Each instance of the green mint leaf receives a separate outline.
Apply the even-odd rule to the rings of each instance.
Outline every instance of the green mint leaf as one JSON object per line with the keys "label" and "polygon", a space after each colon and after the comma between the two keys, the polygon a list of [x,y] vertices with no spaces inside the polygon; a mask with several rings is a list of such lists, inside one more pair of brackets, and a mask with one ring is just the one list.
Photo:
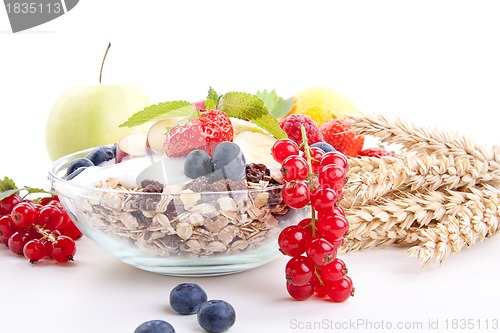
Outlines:
{"label": "green mint leaf", "polygon": [[209,86],[208,96],[207,94],[207,99],[210,99],[216,101],[219,99],[219,95],[218,94],[215,90],[214,88],[210,87]]}
{"label": "green mint leaf", "polygon": [[205,102],[205,108],[208,110],[212,110],[217,109],[217,104],[214,100],[208,99]]}
{"label": "green mint leaf", "polygon": [[8,191],[9,190],[18,189],[13,180],[5,176],[3,180],[0,180],[0,192]]}
{"label": "green mint leaf", "polygon": [[178,117],[183,117],[194,118],[197,114],[197,112],[191,103],[186,101],[173,101],[169,102],[164,102],[152,105],[147,107],[131,116],[126,122],[122,123],[119,127],[132,127],[140,125],[145,123],[151,121],[167,118]]}
{"label": "green mint leaf", "polygon": [[215,90],[211,87],[209,87],[209,89],[207,97],[205,103],[206,110],[217,109],[218,104],[220,97]]}
{"label": "green mint leaf", "polygon": [[20,191],[15,184],[13,180],[7,177],[4,177],[3,180],[0,180],[0,200],[2,200],[7,197]]}
{"label": "green mint leaf", "polygon": [[19,193],[20,190],[18,189],[10,189],[12,190],[8,190],[1,192],[0,193],[0,201],[14,194]]}
{"label": "green mint leaf", "polygon": [[250,119],[250,121],[271,133],[275,138],[279,140],[280,139],[286,138],[289,136],[280,128],[279,123],[274,116],[269,113],[261,117],[253,119]]}
{"label": "green mint leaf", "polygon": [[255,95],[239,92],[229,92],[222,96],[220,106],[219,104],[219,109],[226,113],[229,117],[233,117],[243,119],[247,119],[266,130],[278,139],[286,138],[287,134],[281,129],[277,120],[271,115],[261,99]]}
{"label": "green mint leaf", "polygon": [[293,98],[284,99],[278,95],[274,89],[271,91],[264,90],[262,91],[257,91],[256,95],[263,101],[270,114],[276,118],[280,118],[284,116],[289,113],[293,106]]}

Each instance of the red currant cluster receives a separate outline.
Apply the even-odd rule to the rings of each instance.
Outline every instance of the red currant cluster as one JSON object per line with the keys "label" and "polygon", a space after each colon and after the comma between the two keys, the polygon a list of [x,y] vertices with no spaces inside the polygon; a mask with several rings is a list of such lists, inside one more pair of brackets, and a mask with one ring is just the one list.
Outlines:
{"label": "red currant cluster", "polygon": [[325,152],[319,148],[308,146],[305,134],[302,148],[295,142],[289,139],[278,140],[272,148],[273,158],[282,165],[281,171],[285,182],[282,192],[282,196],[284,203],[293,208],[302,208],[309,204],[311,205],[311,217],[304,219],[297,224],[286,227],[279,235],[278,242],[281,252],[292,257],[286,265],[286,286],[289,294],[296,300],[304,300],[316,293],[319,297],[326,297],[335,302],[343,302],[354,294],[352,280],[346,275],[347,271],[345,263],[337,257],[337,250],[342,244],[344,235],[348,232],[349,225],[343,210],[338,204],[341,198],[348,166],[348,160],[345,155],[337,151]]}
{"label": "red currant cluster", "polygon": [[32,264],[46,257],[50,257],[56,261],[62,263],[72,261],[76,251],[75,240],[83,235],[74,224],[64,209],[56,196],[45,197],[35,201],[21,198],[18,194],[13,194],[0,201],[0,241],[10,249],[14,254],[24,255]]}

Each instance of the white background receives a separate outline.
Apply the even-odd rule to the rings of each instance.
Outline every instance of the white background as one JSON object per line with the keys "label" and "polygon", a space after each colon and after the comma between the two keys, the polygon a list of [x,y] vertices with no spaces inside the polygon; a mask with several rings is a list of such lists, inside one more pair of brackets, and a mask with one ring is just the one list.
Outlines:
{"label": "white background", "polygon": [[[414,122],[458,131],[488,146],[500,142],[497,132],[500,107],[500,15],[497,1],[154,1],[114,1],[82,0],[71,12],[53,21],[21,33],[12,34],[5,10],[0,7],[0,177],[10,176],[20,185],[48,187],[47,173],[50,163],[45,150],[44,136],[46,118],[55,99],[69,87],[97,83],[101,59],[108,42],[112,43],[103,76],[104,83],[132,83],[141,86],[155,102],[178,99],[197,100],[204,98],[209,85],[222,93],[230,90],[253,92],[260,89],[275,89],[285,98],[309,86],[329,86],[345,94],[363,111],[396,115]],[[142,322],[151,319],[163,319],[172,323],[179,332],[201,332],[194,317],[176,316],[168,307],[168,293],[179,282],[192,281],[204,286],[210,297],[226,299],[237,309],[237,322],[230,332],[332,332],[329,325],[308,330],[299,328],[294,323],[367,320],[377,324],[402,321],[420,322],[423,328],[414,332],[437,331],[428,329],[429,320],[438,322],[440,331],[445,331],[445,319],[475,319],[474,331],[478,331],[478,319],[485,328],[485,320],[500,320],[499,260],[500,242],[497,236],[453,256],[440,267],[434,264],[422,271],[414,259],[405,259],[404,249],[394,248],[371,250],[343,255],[357,288],[356,297],[343,304],[334,304],[314,299],[299,303],[291,300],[286,294],[283,269],[285,258],[251,271],[223,277],[190,279],[157,275],[132,268],[112,258],[87,239],[79,240],[76,261],[67,267],[51,264],[32,265],[0,248],[1,330],[7,332],[131,332]],[[346,331],[378,331],[362,325]]]}

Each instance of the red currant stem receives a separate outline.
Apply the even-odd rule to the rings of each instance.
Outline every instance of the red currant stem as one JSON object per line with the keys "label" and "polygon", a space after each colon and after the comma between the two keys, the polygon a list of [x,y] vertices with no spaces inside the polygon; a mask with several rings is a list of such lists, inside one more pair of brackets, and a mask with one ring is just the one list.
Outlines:
{"label": "red currant stem", "polygon": [[[312,193],[314,189],[314,174],[312,166],[312,159],[308,142],[306,130],[304,125],[301,125],[302,144],[304,148],[304,151],[308,168],[308,179],[310,191]],[[316,213],[314,207],[311,206],[311,214],[312,236],[314,237],[316,232],[315,228],[316,218]]]}
{"label": "red currant stem", "polygon": [[319,272],[318,271],[318,266],[316,265],[314,265],[314,273],[319,282],[321,286],[326,286],[326,285],[323,280]]}
{"label": "red currant stem", "polygon": [[46,239],[52,242],[53,243],[57,243],[56,235],[53,233],[48,232],[40,226],[38,225],[33,225],[36,231],[41,235],[42,235],[42,239]]}

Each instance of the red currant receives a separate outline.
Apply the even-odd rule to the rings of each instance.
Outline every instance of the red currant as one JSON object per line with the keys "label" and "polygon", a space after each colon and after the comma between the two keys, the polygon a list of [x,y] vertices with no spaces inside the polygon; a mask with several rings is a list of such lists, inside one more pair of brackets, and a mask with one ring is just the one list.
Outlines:
{"label": "red currant", "polygon": [[315,282],[315,292],[318,297],[325,297],[327,293],[327,289],[326,285],[320,283],[318,279],[316,277]]}
{"label": "red currant", "polygon": [[324,283],[326,284],[330,284],[330,283],[343,277],[348,272],[345,263],[341,259],[337,258],[335,258],[331,263],[322,267],[321,273],[321,277]]}
{"label": "red currant", "polygon": [[333,215],[340,215],[346,217],[344,209],[340,206],[335,206],[330,210],[320,211],[316,212],[318,213],[318,219],[323,219]]}
{"label": "red currant", "polygon": [[8,247],[8,242],[9,238],[2,236],[0,236],[0,242],[6,246]]}
{"label": "red currant", "polygon": [[338,165],[334,164],[323,166],[320,170],[318,174],[318,181],[320,185],[325,188],[330,188],[338,192],[342,190],[345,184],[346,178],[346,173],[345,169]]}
{"label": "red currant", "polygon": [[335,191],[329,188],[318,187],[310,194],[310,198],[312,207],[319,212],[330,211],[332,210],[337,201],[337,195]]}
{"label": "red currant", "polygon": [[28,232],[24,231],[18,231],[11,236],[8,241],[8,246],[11,251],[16,254],[21,255],[23,254],[23,250],[24,246],[28,241],[32,239],[30,234]]}
{"label": "red currant", "polygon": [[335,240],[343,237],[347,232],[349,228],[349,224],[346,217],[341,215],[330,215],[323,218],[317,221],[316,226],[321,233],[330,240]]}
{"label": "red currant", "polygon": [[335,259],[337,254],[337,250],[329,241],[322,237],[317,237],[308,241],[306,249],[306,253],[308,258],[315,264],[319,266],[323,266],[329,264]]}
{"label": "red currant", "polygon": [[303,219],[295,226],[290,226],[284,229],[277,238],[281,252],[292,257],[285,267],[287,292],[296,300],[304,300],[310,297],[315,293],[321,297],[328,296],[333,302],[342,302],[355,292],[351,280],[346,274],[347,270],[344,262],[336,258],[338,249],[341,247],[349,226],[344,210],[337,205],[343,194],[348,166],[348,158],[337,150],[326,153],[320,148],[308,146],[305,127],[301,127],[303,142],[303,152],[297,150],[294,144],[281,140],[274,145],[272,152],[274,159],[281,163],[281,171],[285,183],[282,189],[282,196],[283,202],[292,208],[302,208],[310,203],[312,207],[312,217]]}
{"label": "red currant", "polygon": [[47,229],[51,230],[55,230],[60,226],[63,221],[63,215],[60,209],[56,207],[51,205],[47,205],[42,207],[38,214],[37,224]]}
{"label": "red currant", "polygon": [[29,241],[24,245],[23,249],[23,253],[26,258],[32,263],[34,263],[39,260],[45,257],[46,255],[46,249],[44,244],[38,239],[34,239]]}
{"label": "red currant", "polygon": [[323,167],[327,165],[333,164],[338,165],[343,168],[347,171],[348,169],[348,160],[346,156],[340,152],[338,151],[331,151],[333,152],[328,152],[324,154],[321,160],[320,165]]}
{"label": "red currant", "polygon": [[282,198],[285,204],[293,208],[303,208],[309,203],[310,199],[310,190],[308,184],[304,181],[290,181],[285,184],[282,189]]}
{"label": "red currant", "polygon": [[294,257],[299,256],[305,252],[307,241],[311,238],[307,230],[297,225],[292,225],[283,229],[280,233],[278,237],[278,244],[280,248],[280,251],[286,255]]}
{"label": "red currant", "polygon": [[53,201],[54,201],[53,197],[43,197],[45,198],[41,198],[38,202],[40,205],[44,206],[49,204]]}
{"label": "red currant", "polygon": [[35,210],[37,213],[37,215],[44,206],[38,203],[32,203],[32,204],[35,209]]}
{"label": "red currant", "polygon": [[63,209],[63,207],[60,201],[53,198],[48,204],[49,205],[55,206],[61,209]]}
{"label": "red currant", "polygon": [[11,236],[17,231],[17,228],[14,223],[10,215],[5,215],[0,217],[0,235],[8,239]]}
{"label": "red currant", "polygon": [[18,203],[22,202],[22,198],[17,194],[13,194],[1,200],[0,201],[0,215],[5,215],[10,214],[12,210]]}
{"label": "red currant", "polygon": [[290,296],[296,300],[301,301],[305,300],[311,297],[314,293],[314,282],[312,281],[304,285],[300,286],[295,285],[287,281],[286,283],[286,287],[288,292]]}
{"label": "red currant", "polygon": [[354,296],[354,289],[352,281],[349,276],[345,275],[342,277],[332,282],[327,287],[327,294],[330,299],[334,302],[343,302],[347,300],[350,296]]}
{"label": "red currant", "polygon": [[12,210],[11,215],[13,221],[17,227],[21,228],[25,228],[35,223],[37,219],[37,215],[36,208],[31,203],[25,202],[21,202],[15,206]]}
{"label": "red currant", "polygon": [[301,220],[297,225],[303,228],[305,231],[308,239],[312,237],[313,233],[313,229],[315,229],[312,223],[312,219],[310,218],[305,218]]}
{"label": "red currant", "polygon": [[306,161],[302,156],[292,155],[283,160],[281,168],[281,172],[284,180],[288,182],[294,180],[298,181],[306,179],[308,176],[308,166]]}
{"label": "red currant", "polygon": [[329,240],[332,245],[337,249],[340,249],[342,246],[344,242],[344,238],[342,237],[343,238],[339,238],[335,240]]}
{"label": "red currant", "polygon": [[299,150],[298,146],[296,142],[290,139],[281,139],[277,141],[276,141],[273,146],[271,150],[273,158],[279,163],[282,163],[284,159],[285,159],[290,156],[299,154]]}
{"label": "red currant", "polygon": [[312,281],[314,269],[314,264],[307,257],[303,256],[297,256],[290,259],[287,264],[285,268],[286,278],[287,281],[297,286],[304,285]]}
{"label": "red currant", "polygon": [[82,237],[83,235],[82,233],[74,223],[69,219],[64,227],[58,229],[62,235],[68,236],[74,240],[76,240]]}
{"label": "red currant", "polygon": [[74,256],[76,252],[76,249],[74,241],[72,238],[62,235],[64,236],[58,236],[55,241],[51,243],[49,254],[54,260],[58,262],[63,263],[70,261],[72,261]]}
{"label": "red currant", "polygon": [[73,223],[70,217],[67,212],[66,212],[62,206],[61,207],[55,206],[55,207],[59,208],[60,212],[61,212],[62,220],[60,224],[57,228],[58,229],[63,229],[67,227],[70,223]]}
{"label": "red currant", "polygon": [[320,169],[320,163],[323,155],[325,154],[323,150],[319,148],[315,147],[311,147],[310,150],[311,160],[311,164],[313,173],[317,173]]}
{"label": "red currant", "polygon": [[315,265],[315,271],[314,278],[313,276],[314,282],[315,292],[318,297],[322,297],[326,296],[326,290],[327,292],[326,286],[321,277],[322,267],[318,266]]}
{"label": "red currant", "polygon": [[333,210],[333,214],[345,216],[344,217],[346,216],[345,213],[344,209],[340,206],[335,206]]}

